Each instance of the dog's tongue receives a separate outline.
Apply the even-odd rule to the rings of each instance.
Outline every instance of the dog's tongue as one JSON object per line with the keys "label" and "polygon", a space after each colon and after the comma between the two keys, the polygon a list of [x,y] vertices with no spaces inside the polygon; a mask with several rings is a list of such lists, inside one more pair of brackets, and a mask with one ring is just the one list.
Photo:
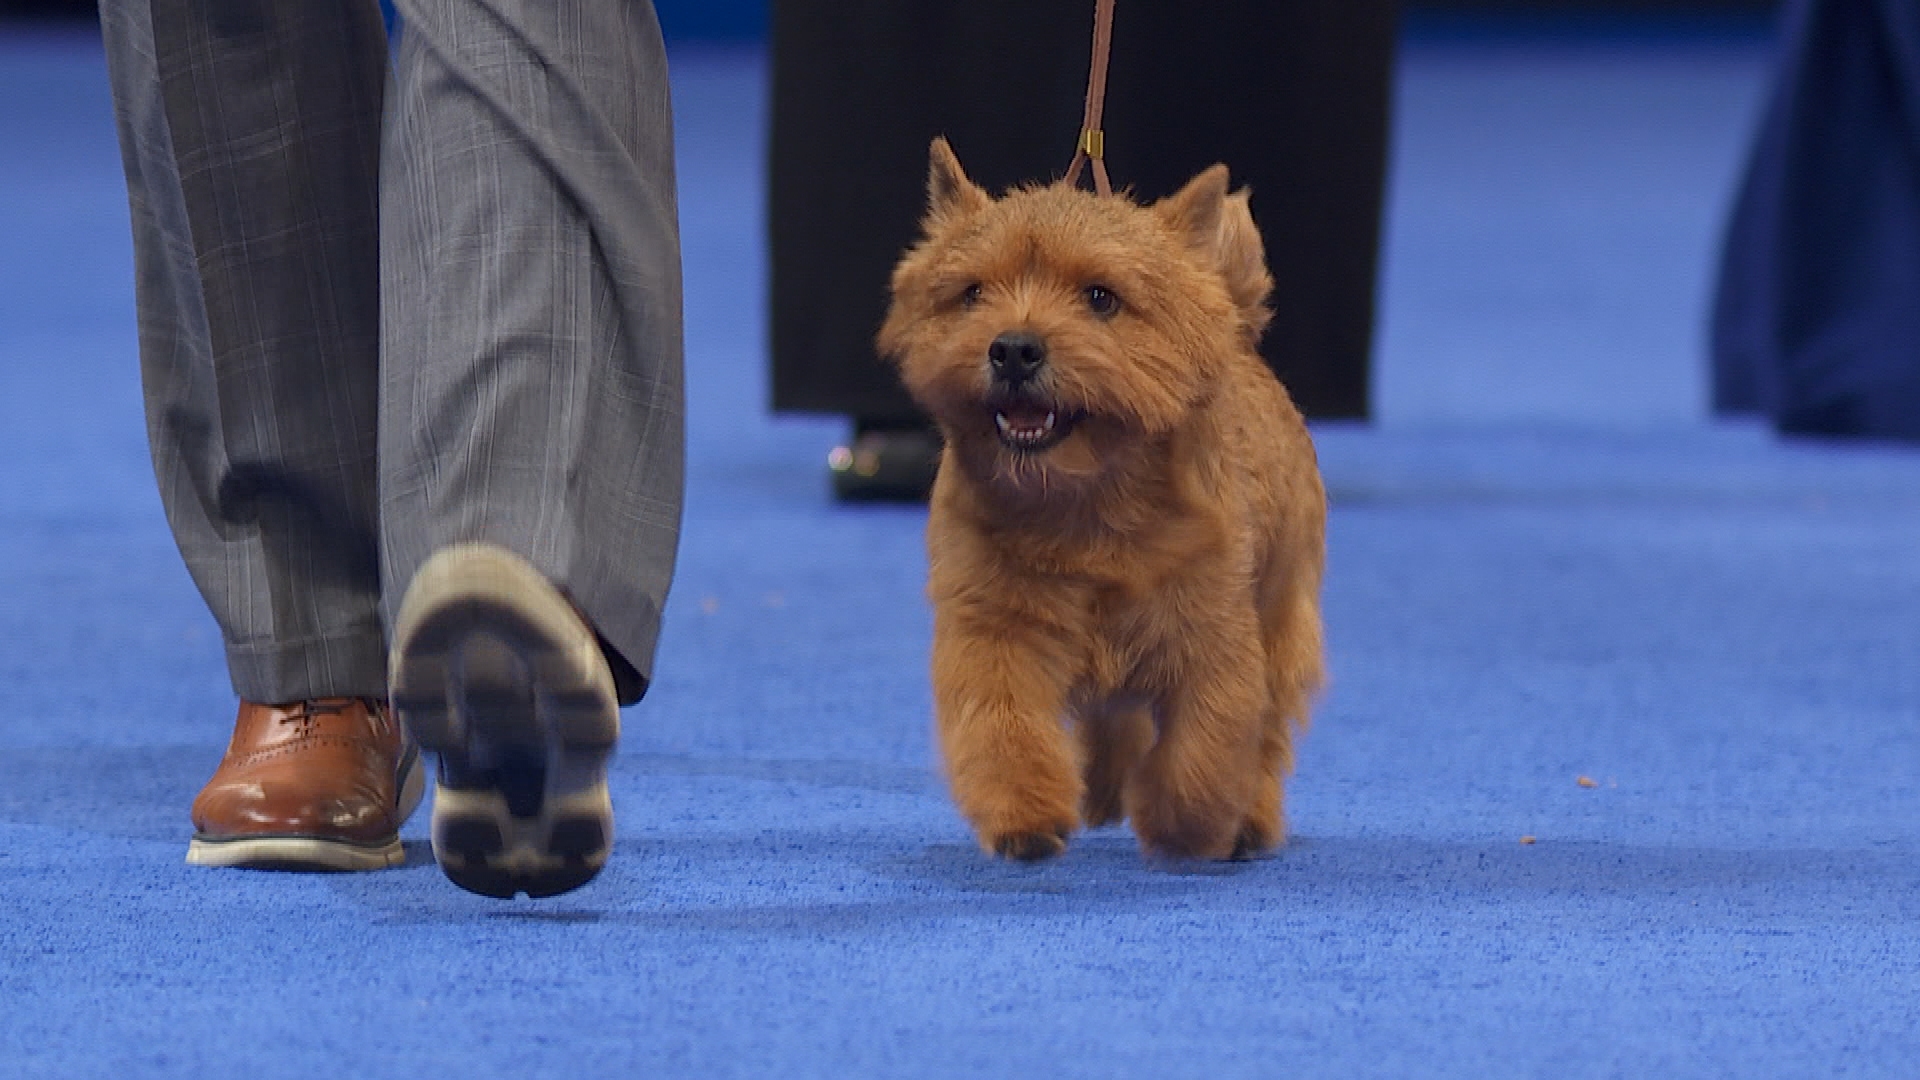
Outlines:
{"label": "dog's tongue", "polygon": [[1047,421],[1050,411],[1044,408],[1021,406],[1012,406],[1000,410],[1010,428],[1021,430],[1034,431],[1044,429],[1047,425]]}

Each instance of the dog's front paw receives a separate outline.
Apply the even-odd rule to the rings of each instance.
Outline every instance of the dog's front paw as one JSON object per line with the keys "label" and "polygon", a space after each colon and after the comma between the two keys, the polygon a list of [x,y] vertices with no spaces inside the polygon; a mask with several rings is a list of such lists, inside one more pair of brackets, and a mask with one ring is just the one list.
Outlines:
{"label": "dog's front paw", "polygon": [[1236,860],[1252,859],[1266,854],[1285,844],[1287,827],[1283,806],[1283,790],[1278,776],[1262,778],[1262,784],[1254,804],[1240,827],[1232,856]]}
{"label": "dog's front paw", "polygon": [[1065,851],[1069,837],[1081,826],[1078,809],[1083,793],[1078,777],[1069,767],[1047,768],[1030,763],[1024,772],[1003,766],[988,774],[990,782],[982,782],[982,773],[958,774],[955,785],[956,801],[975,830],[982,848],[993,856],[1030,862],[1057,856]]}
{"label": "dog's front paw", "polygon": [[1068,846],[1069,838],[1079,827],[1078,819],[1066,804],[1047,807],[1027,805],[1014,812],[984,815],[974,820],[983,850],[997,857],[1025,862],[1037,862],[1063,854]]}
{"label": "dog's front paw", "polygon": [[1230,858],[1237,861],[1254,859],[1270,853],[1284,842],[1284,826],[1275,822],[1250,819],[1241,825]]}
{"label": "dog's front paw", "polygon": [[1229,805],[1211,800],[1176,799],[1163,792],[1148,793],[1143,783],[1130,792],[1129,814],[1142,847],[1151,854],[1165,857],[1222,860],[1242,857],[1241,844],[1245,837],[1242,827],[1242,816]]}
{"label": "dog's front paw", "polygon": [[1152,855],[1180,859],[1231,860],[1245,857],[1240,848],[1240,838],[1230,825],[1221,829],[1220,822],[1189,819],[1155,820],[1150,816],[1144,818],[1135,816],[1136,833],[1143,848]]}
{"label": "dog's front paw", "polygon": [[1067,830],[1057,831],[1034,831],[1005,833],[987,839],[987,845],[994,854],[1000,857],[1025,862],[1036,862],[1055,857],[1064,853],[1067,847]]}

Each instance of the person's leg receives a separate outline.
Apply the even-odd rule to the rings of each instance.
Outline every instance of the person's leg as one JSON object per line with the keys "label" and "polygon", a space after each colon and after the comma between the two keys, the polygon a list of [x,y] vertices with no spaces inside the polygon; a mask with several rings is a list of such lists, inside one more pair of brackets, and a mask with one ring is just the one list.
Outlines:
{"label": "person's leg", "polygon": [[1897,0],[1875,3],[1796,0],[1783,6],[1773,85],[1722,242],[1710,337],[1714,408],[1721,413],[1764,415],[1782,435],[1920,439],[1920,208],[1920,18],[1920,7]]}
{"label": "person's leg", "polygon": [[398,860],[405,752],[376,701],[386,693],[376,532],[377,330],[377,154],[386,44],[377,7],[367,0],[195,3],[184,0],[109,0],[100,7],[133,221],[140,352],[151,447],[165,512],[187,565],[222,631],[231,678],[244,705],[226,761],[195,805],[194,862],[292,862],[344,867],[383,865]]}
{"label": "person's leg", "polygon": [[398,0],[402,27],[383,169],[381,503],[397,709],[443,763],[434,837],[443,868],[459,885],[489,894],[560,892],[591,878],[612,839],[602,766],[618,729],[614,699],[630,704],[645,692],[676,554],[683,480],[681,292],[670,108],[662,39],[650,4],[529,0]]}

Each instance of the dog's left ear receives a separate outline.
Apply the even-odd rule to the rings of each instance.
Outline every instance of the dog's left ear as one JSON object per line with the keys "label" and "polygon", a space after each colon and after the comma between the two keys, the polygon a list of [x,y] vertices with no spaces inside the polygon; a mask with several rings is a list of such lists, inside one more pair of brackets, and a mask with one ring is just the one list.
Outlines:
{"label": "dog's left ear", "polygon": [[1251,214],[1249,190],[1243,188],[1227,196],[1220,221],[1218,238],[1220,267],[1229,291],[1250,340],[1257,342],[1273,315],[1266,301],[1273,290],[1273,280],[1266,264],[1263,240]]}
{"label": "dog's left ear", "polygon": [[1176,193],[1152,205],[1161,219],[1222,275],[1247,337],[1256,342],[1272,315],[1266,304],[1273,283],[1266,267],[1263,242],[1250,212],[1249,194],[1245,189],[1229,194],[1229,172],[1223,164],[1207,168]]}
{"label": "dog's left ear", "polygon": [[1194,248],[1217,262],[1220,255],[1221,222],[1225,212],[1229,183],[1229,172],[1224,164],[1215,164],[1196,176],[1177,192],[1153,204],[1152,208],[1172,230]]}

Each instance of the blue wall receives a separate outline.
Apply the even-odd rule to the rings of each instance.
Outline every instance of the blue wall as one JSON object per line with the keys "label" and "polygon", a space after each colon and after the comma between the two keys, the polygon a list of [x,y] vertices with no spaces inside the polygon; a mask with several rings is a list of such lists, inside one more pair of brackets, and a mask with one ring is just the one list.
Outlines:
{"label": "blue wall", "polygon": [[763,41],[767,33],[769,0],[654,0],[665,36],[670,43],[742,43]]}
{"label": "blue wall", "polygon": [[[665,36],[670,44],[711,43],[749,43],[764,40],[767,30],[769,0],[654,0]],[[389,0],[380,0],[390,27],[393,20],[393,11]]]}

